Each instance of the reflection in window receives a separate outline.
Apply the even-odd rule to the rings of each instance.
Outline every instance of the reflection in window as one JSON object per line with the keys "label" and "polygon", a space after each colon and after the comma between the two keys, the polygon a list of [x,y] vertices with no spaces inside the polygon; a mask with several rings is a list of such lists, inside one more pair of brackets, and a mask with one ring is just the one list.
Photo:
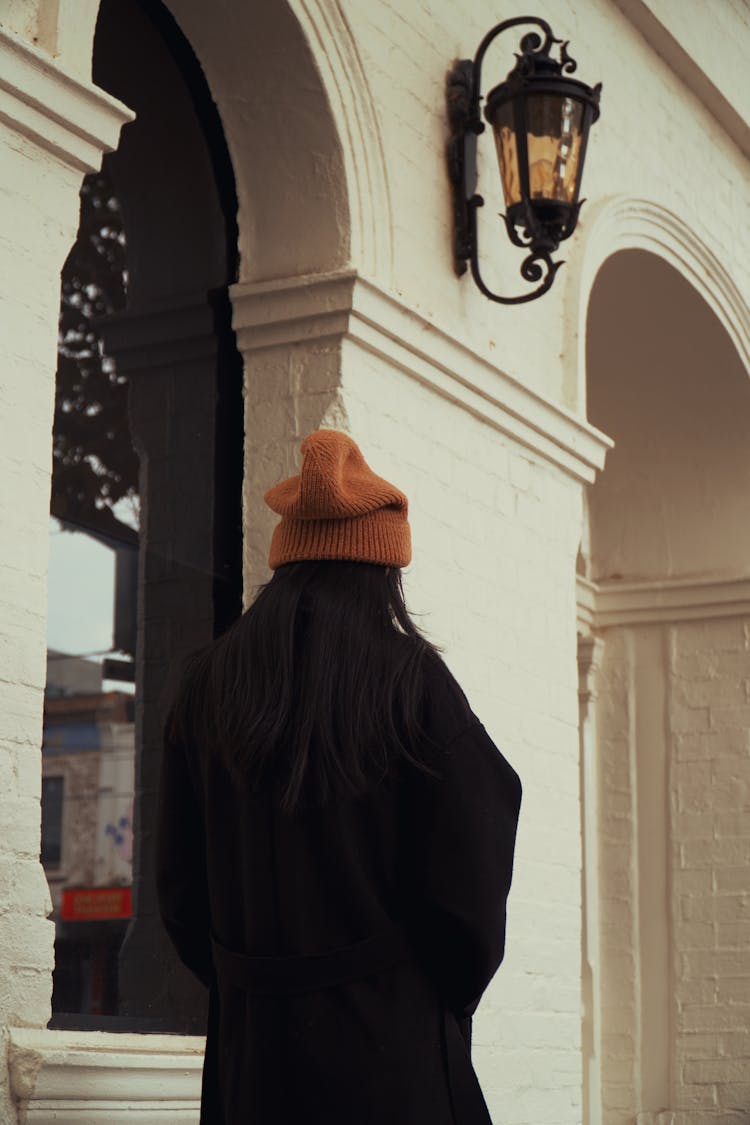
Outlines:
{"label": "reflection in window", "polygon": [[56,931],[53,1013],[115,1014],[118,1000],[117,962],[131,910],[133,793],[134,789],[134,675],[137,565],[139,530],[138,460],[131,441],[127,410],[128,385],[101,348],[100,319],[124,308],[127,288],[126,247],[119,205],[106,174],[96,173],[83,181],[79,235],[63,269],[53,443],[53,465],[50,532],[49,623],[43,750],[43,860],[50,887]]}
{"label": "reflection in window", "polygon": [[113,361],[103,353],[99,323],[103,317],[125,308],[127,280],[125,235],[118,203],[107,175],[100,172],[86,177],[82,186],[79,234],[62,271],[53,451],[52,514],[61,520],[117,542],[136,543],[139,519],[138,464],[127,423],[128,380],[117,372]]}
{"label": "reflection in window", "polygon": [[41,862],[48,869],[59,867],[61,858],[62,832],[62,817],[64,782],[63,776],[53,775],[42,778],[41,815]]}

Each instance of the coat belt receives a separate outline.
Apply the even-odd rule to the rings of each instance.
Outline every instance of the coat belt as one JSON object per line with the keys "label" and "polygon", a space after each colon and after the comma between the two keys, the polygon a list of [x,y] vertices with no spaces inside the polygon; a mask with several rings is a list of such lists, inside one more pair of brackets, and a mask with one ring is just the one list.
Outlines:
{"label": "coat belt", "polygon": [[400,924],[393,924],[381,932],[358,942],[324,953],[309,955],[251,955],[227,949],[212,936],[211,941],[215,966],[220,977],[254,995],[263,996],[286,996],[305,993],[336,985],[381,972],[408,958],[413,952],[405,929]]}
{"label": "coat belt", "polygon": [[[306,955],[251,955],[227,949],[212,936],[211,943],[218,976],[253,995],[262,996],[290,996],[310,992],[366,977],[388,969],[412,956],[413,951],[404,926],[393,924],[379,933],[355,943],[322,954]],[[461,1033],[455,1015],[444,1009],[441,1021],[441,1037],[455,1125],[493,1125],[471,1062],[469,1046]]]}

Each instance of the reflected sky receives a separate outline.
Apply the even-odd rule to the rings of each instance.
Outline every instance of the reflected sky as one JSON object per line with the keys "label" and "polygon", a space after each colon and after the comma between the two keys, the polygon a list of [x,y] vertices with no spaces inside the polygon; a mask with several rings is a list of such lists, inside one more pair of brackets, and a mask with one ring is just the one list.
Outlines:
{"label": "reflected sky", "polygon": [[[115,556],[112,550],[84,533],[76,531],[63,531],[58,520],[50,516],[49,532],[48,621],[47,644],[49,648],[99,661],[111,650],[113,635]],[[104,680],[103,690],[134,691],[133,685],[118,681]]]}

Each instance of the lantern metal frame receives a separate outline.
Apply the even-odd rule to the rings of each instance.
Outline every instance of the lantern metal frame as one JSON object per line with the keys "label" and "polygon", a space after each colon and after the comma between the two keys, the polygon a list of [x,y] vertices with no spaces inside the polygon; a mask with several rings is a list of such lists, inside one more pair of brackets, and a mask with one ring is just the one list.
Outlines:
{"label": "lantern metal frame", "polygon": [[[577,69],[577,62],[567,53],[568,42],[556,38],[546,20],[531,16],[518,16],[498,23],[481,41],[474,59],[457,61],[449,73],[447,83],[447,105],[451,134],[447,151],[449,177],[452,185],[454,220],[453,265],[458,276],[465,274],[469,262],[473,279],[482,293],[490,300],[509,305],[524,303],[543,295],[551,287],[562,261],[553,262],[551,257],[561,242],[573,235],[583,200],[578,200],[590,125],[598,119],[601,82],[592,88],[568,76]],[[540,282],[534,291],[509,298],[493,293],[482,279],[479,263],[477,211],[485,202],[477,192],[477,138],[485,129],[480,113],[482,63],[488,47],[503,31],[522,25],[535,25],[543,34],[534,31],[523,35],[515,66],[502,83],[492,89],[486,99],[485,117],[491,122],[496,107],[512,101],[513,122],[520,179],[521,201],[510,206],[503,218],[512,244],[530,251],[520,267],[522,278],[532,284]],[[527,97],[547,93],[567,96],[582,105],[581,140],[573,202],[530,198],[526,122]],[[549,54],[555,44],[560,46],[559,61]]]}

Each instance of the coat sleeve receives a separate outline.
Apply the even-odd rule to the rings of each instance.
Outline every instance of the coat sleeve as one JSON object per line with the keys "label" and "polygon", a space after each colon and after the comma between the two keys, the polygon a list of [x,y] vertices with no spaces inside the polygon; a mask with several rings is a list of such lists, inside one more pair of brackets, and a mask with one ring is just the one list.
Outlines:
{"label": "coat sleeve", "polygon": [[522,792],[520,779],[466,704],[467,724],[440,747],[437,756],[440,778],[423,777],[417,782],[411,813],[411,885],[408,911],[411,915],[426,968],[444,1002],[461,1020],[471,1016],[505,955],[506,903],[511,884],[516,834]]}
{"label": "coat sleeve", "polygon": [[181,960],[206,987],[210,987],[213,975],[210,941],[210,918],[206,863],[204,822],[194,783],[190,773],[185,749],[164,736],[156,831],[156,880],[159,909],[166,930]]}

